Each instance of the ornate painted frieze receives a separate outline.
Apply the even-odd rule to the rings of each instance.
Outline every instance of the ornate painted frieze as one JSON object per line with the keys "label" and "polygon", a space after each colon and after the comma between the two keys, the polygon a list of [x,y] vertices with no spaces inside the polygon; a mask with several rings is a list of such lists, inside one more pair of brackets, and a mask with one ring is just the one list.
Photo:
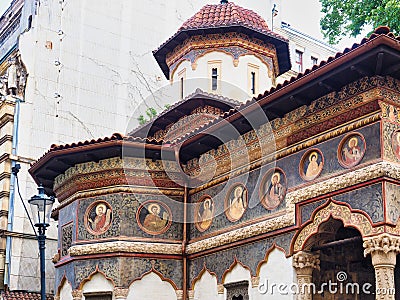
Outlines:
{"label": "ornate painted frieze", "polygon": [[73,236],[73,223],[70,223],[63,226],[62,225],[61,232],[61,257],[66,256],[68,255],[68,251],[70,248],[72,244]]}
{"label": "ornate painted frieze", "polygon": [[386,222],[395,225],[399,222],[400,212],[400,189],[399,185],[387,182],[386,181],[384,185],[385,187],[385,193],[386,215]]}
{"label": "ornate painted frieze", "polygon": [[322,171],[324,163],[324,157],[322,153],[319,149],[315,148],[309,150],[305,153],[301,159],[299,167],[299,171],[300,175],[304,180],[309,181],[313,180],[314,179],[320,175]]}
{"label": "ornate painted frieze", "polygon": [[193,69],[196,69],[198,59],[211,51],[221,51],[232,56],[233,64],[237,65],[239,58],[244,55],[255,55],[259,57],[268,68],[271,73],[270,78],[274,74],[278,74],[278,64],[275,47],[270,44],[266,44],[260,40],[249,38],[247,35],[234,33],[225,33],[223,34],[213,34],[200,36],[193,36],[186,40],[183,44],[176,47],[166,58],[166,62],[170,69],[170,73],[173,74],[177,67],[182,61],[187,60],[191,62]]}

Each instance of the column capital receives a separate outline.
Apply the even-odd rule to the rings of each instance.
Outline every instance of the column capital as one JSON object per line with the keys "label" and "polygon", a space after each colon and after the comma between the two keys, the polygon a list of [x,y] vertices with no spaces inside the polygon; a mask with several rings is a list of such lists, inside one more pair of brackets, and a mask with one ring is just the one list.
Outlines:
{"label": "column capital", "polygon": [[251,280],[251,284],[252,288],[257,287],[258,287],[260,282],[260,278],[259,276],[253,277],[252,275]]}
{"label": "column capital", "polygon": [[129,291],[129,289],[127,288],[119,287],[115,287],[113,291],[115,298],[116,299],[126,299],[128,295]]}
{"label": "column capital", "polygon": [[218,284],[217,287],[218,294],[224,294],[224,291],[225,289],[223,284]]}
{"label": "column capital", "polygon": [[364,238],[363,246],[365,247],[364,254],[365,256],[375,251],[382,251],[386,253],[390,252],[391,251],[400,252],[400,237],[392,235],[385,233],[379,235],[371,237]]}
{"label": "column capital", "polygon": [[301,251],[293,255],[293,266],[297,271],[297,272],[303,269],[312,269],[310,270],[316,269],[320,270],[320,261],[319,256],[320,255],[307,252]]}
{"label": "column capital", "polygon": [[176,290],[175,293],[176,291],[177,300],[183,300],[183,290]]}
{"label": "column capital", "polygon": [[73,300],[81,300],[83,296],[83,291],[81,290],[72,290],[72,292],[71,292]]}
{"label": "column capital", "polygon": [[188,297],[190,300],[194,299],[194,290],[188,290]]}

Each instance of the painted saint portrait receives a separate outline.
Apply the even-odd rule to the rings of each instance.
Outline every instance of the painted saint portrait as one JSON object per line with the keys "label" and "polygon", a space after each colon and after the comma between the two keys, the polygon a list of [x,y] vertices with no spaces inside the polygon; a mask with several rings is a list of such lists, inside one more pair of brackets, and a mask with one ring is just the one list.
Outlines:
{"label": "painted saint portrait", "polygon": [[317,149],[312,149],[304,154],[300,164],[300,173],[301,177],[305,180],[310,181],[314,179],[319,176],[322,171],[324,162],[323,160],[323,156],[321,151]]}
{"label": "painted saint portrait", "polygon": [[205,231],[206,230],[211,226],[213,217],[214,209],[214,204],[212,199],[208,195],[201,200],[199,202],[196,206],[195,209],[195,224],[197,229],[201,232]]}
{"label": "painted saint portrait", "polygon": [[364,137],[360,134],[351,134],[351,135],[344,137],[342,141],[340,142],[338,150],[338,155],[339,163],[343,166],[347,168],[357,165],[362,159],[364,155],[366,147]]}
{"label": "painted saint portrait", "polygon": [[164,232],[168,229],[171,224],[171,212],[168,206],[160,202],[156,201],[147,201],[143,205],[139,207],[137,214],[137,220],[140,227],[146,232],[150,234],[156,235]]}
{"label": "painted saint portrait", "polygon": [[260,195],[262,195],[261,203],[266,209],[271,210],[275,209],[281,204],[285,197],[287,188],[286,177],[284,173],[279,169],[273,169],[268,171],[263,180],[260,189]]}
{"label": "painted saint portrait", "polygon": [[225,211],[226,215],[230,221],[234,222],[240,219],[243,215],[247,207],[247,189],[241,184],[237,184],[232,187],[228,193],[228,197],[225,200]]}
{"label": "painted saint portrait", "polygon": [[400,131],[395,131],[392,136],[391,144],[394,155],[395,153],[396,158],[400,160]]}
{"label": "painted saint portrait", "polygon": [[101,234],[108,230],[110,226],[112,219],[112,211],[111,207],[107,202],[103,201],[98,201],[100,202],[96,202],[89,206],[85,215],[85,225],[89,232],[96,235]]}

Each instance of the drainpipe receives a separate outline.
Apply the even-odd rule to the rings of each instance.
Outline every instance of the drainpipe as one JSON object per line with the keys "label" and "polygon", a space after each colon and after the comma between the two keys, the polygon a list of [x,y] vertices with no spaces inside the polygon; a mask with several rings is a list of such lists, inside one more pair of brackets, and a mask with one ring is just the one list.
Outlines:
{"label": "drainpipe", "polygon": [[[12,150],[11,155],[16,158],[18,146],[19,121],[20,117],[20,103],[23,101],[20,99],[15,97],[15,103],[16,101],[14,116],[13,132],[12,143]],[[8,216],[7,231],[12,233],[13,229],[14,208],[15,196],[15,183],[16,179],[14,174],[11,174],[10,183],[10,191],[8,211]],[[11,246],[12,240],[11,236],[7,236],[6,241],[6,254],[4,283],[7,287],[10,282],[11,260]],[[11,167],[14,167],[17,162],[13,159],[11,162]]]}

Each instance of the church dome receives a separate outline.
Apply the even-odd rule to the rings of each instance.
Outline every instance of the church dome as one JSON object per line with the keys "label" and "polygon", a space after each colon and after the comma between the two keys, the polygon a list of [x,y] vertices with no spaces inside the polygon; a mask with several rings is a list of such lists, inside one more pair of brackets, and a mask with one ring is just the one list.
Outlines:
{"label": "church dome", "polygon": [[243,8],[233,3],[223,3],[225,4],[207,5],[205,6],[198,12],[181,26],[179,30],[203,29],[219,27],[240,25],[259,32],[266,32],[271,33],[265,20],[255,12],[251,10]]}

